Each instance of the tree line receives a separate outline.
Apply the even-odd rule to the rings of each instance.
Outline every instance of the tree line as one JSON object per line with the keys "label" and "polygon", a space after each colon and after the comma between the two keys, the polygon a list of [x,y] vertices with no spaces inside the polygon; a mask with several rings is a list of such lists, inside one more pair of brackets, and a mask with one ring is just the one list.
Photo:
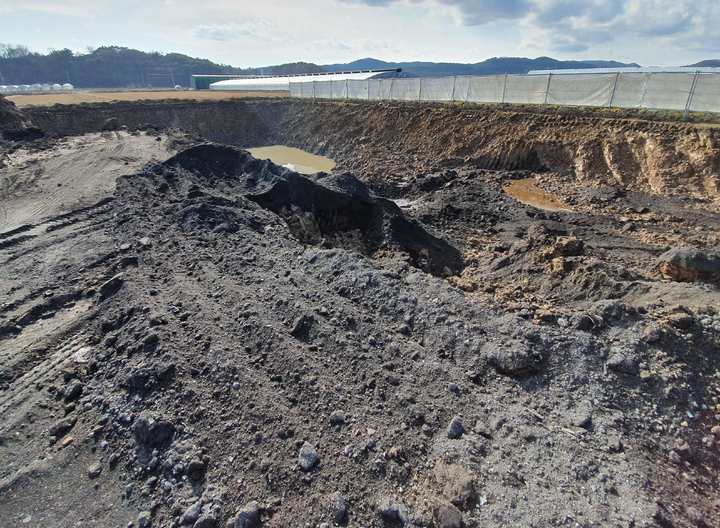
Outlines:
{"label": "tree line", "polygon": [[124,47],[108,46],[77,53],[68,49],[52,50],[47,53],[36,53],[21,45],[0,44],[0,84],[13,85],[44,83],[70,83],[79,88],[128,88],[190,86],[191,74],[269,75],[316,72],[322,70],[319,66],[307,63],[295,63],[263,68],[238,68],[176,53],[145,52]]}

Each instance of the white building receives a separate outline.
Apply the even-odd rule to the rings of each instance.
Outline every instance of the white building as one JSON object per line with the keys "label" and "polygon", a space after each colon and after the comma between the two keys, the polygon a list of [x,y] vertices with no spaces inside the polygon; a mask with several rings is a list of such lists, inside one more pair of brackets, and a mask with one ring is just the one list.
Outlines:
{"label": "white building", "polygon": [[210,90],[237,91],[288,91],[291,83],[323,81],[366,80],[393,72],[398,73],[399,69],[377,70],[307,74],[281,76],[267,76],[247,78],[240,78],[220,81],[210,84]]}

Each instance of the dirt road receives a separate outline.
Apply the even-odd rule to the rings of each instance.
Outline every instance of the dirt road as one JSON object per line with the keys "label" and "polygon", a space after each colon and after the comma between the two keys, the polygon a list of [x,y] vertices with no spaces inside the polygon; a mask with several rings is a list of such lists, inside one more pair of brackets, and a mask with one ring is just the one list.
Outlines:
{"label": "dirt road", "polygon": [[288,93],[283,91],[273,92],[229,91],[225,92],[205,90],[190,91],[186,90],[178,91],[168,90],[136,91],[132,90],[124,91],[94,91],[78,90],[73,92],[17,95],[8,96],[7,99],[14,102],[18,107],[41,106],[103,102],[156,100],[179,100],[212,101],[234,99],[287,97]]}

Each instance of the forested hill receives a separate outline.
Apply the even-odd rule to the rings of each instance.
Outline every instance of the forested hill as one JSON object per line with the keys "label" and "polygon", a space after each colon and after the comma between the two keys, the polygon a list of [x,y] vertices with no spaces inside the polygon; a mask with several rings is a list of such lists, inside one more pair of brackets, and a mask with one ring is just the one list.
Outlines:
{"label": "forested hill", "polygon": [[120,47],[103,47],[86,54],[76,54],[67,49],[55,51],[45,54],[31,53],[21,46],[0,46],[0,84],[69,83],[82,88],[146,87],[189,86],[191,74],[265,74],[304,73],[321,71],[320,67],[314,64],[298,63],[274,66],[260,69],[242,69],[176,53],[165,54],[144,52]]}
{"label": "forested hill", "polygon": [[82,88],[151,87],[189,86],[191,74],[231,74],[264,75],[289,74],[364,69],[402,68],[404,76],[482,75],[510,73],[525,73],[534,69],[586,68],[601,67],[638,66],[634,63],[629,64],[612,61],[595,60],[591,61],[562,61],[546,57],[535,58],[509,57],[494,58],[476,63],[388,62],[370,58],[339,64],[323,65],[301,62],[264,67],[243,69],[177,53],[160,54],[119,47],[102,47],[83,54],[78,54],[66,49],[51,52],[47,54],[32,53],[22,46],[0,45],[0,84],[69,83]]}

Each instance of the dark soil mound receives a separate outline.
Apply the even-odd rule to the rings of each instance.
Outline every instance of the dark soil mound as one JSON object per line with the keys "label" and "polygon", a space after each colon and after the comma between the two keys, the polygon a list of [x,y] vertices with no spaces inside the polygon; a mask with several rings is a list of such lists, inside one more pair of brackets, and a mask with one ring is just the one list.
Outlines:
{"label": "dark soil mound", "polygon": [[23,141],[36,139],[43,136],[42,131],[35,127],[29,126],[29,122],[21,112],[16,108],[15,104],[0,96],[0,138],[12,141]]}
{"label": "dark soil mound", "polygon": [[[200,187],[210,185],[222,189],[226,200],[248,199],[281,216],[287,223],[294,236],[304,243],[357,250],[366,255],[372,255],[383,248],[407,253],[412,265],[436,275],[456,274],[462,270],[462,259],[459,251],[448,243],[430,234],[416,222],[408,219],[394,202],[374,196],[354,175],[306,177],[268,162],[257,160],[244,151],[231,147],[212,144],[204,144],[187,149],[156,168],[154,174],[178,182],[182,180],[186,196],[200,198],[206,194]],[[216,223],[211,227],[219,229],[234,228],[231,209],[218,203],[216,196],[212,205],[206,202],[192,208],[205,222]],[[159,181],[158,186],[166,190],[165,184]]]}

